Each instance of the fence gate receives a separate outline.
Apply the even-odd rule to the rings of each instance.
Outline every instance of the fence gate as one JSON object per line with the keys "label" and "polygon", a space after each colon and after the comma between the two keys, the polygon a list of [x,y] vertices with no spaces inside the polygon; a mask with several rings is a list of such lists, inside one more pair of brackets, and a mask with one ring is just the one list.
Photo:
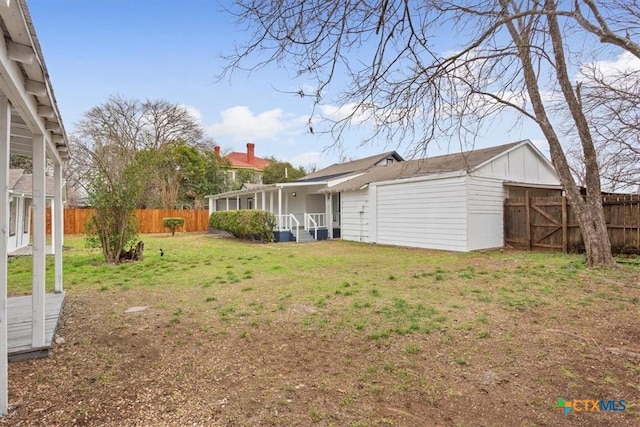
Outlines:
{"label": "fence gate", "polygon": [[[530,197],[526,191],[524,199],[506,199],[504,206],[504,230],[505,244],[519,249],[538,250],[556,250],[566,252],[582,252],[584,248],[583,239],[573,213],[571,206],[567,204],[566,197]],[[640,196],[634,195],[604,195],[603,200],[604,213],[613,252],[623,252],[636,253],[640,252]]]}
{"label": "fence gate", "polygon": [[521,249],[538,250],[544,249],[549,250],[567,251],[568,217],[566,198],[562,197],[541,197],[531,198],[527,193],[524,199],[506,199],[505,204],[505,244]]}

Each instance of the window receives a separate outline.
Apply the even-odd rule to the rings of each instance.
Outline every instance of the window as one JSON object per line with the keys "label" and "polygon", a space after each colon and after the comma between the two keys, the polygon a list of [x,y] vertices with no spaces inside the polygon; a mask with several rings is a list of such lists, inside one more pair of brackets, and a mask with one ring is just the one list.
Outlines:
{"label": "window", "polygon": [[24,201],[23,223],[23,233],[27,234],[28,232],[29,234],[30,220],[30,216],[32,200],[28,198]]}
{"label": "window", "polygon": [[10,202],[10,214],[9,231],[9,235],[11,236],[15,236],[16,232],[17,220],[17,200],[14,196]]}
{"label": "window", "polygon": [[392,164],[394,163],[394,159],[392,158],[388,158],[387,157],[386,162],[387,165]]}

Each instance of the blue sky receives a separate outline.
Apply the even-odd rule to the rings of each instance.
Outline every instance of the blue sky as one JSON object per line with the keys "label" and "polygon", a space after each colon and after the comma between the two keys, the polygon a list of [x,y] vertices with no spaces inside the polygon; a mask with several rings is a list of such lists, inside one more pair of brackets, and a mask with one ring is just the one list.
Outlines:
{"label": "blue sky", "polygon": [[[334,142],[329,135],[309,134],[306,124],[313,107],[311,101],[275,90],[297,90],[302,83],[296,82],[287,70],[272,67],[250,74],[236,72],[231,80],[215,82],[223,64],[220,55],[231,51],[235,43],[242,41],[247,34],[233,22],[233,17],[223,12],[219,1],[209,0],[27,0],[67,132],[73,132],[75,123],[91,108],[107,101],[110,95],[118,95],[128,99],[163,100],[184,105],[197,115],[205,129],[223,149],[243,151],[247,142],[255,142],[258,156],[272,156],[298,165],[323,167],[339,161],[339,153],[334,150],[324,150]],[[476,146],[483,147],[528,138],[545,150],[539,131],[531,126],[511,128],[510,124],[502,127],[510,131],[491,132],[491,137],[479,139]],[[367,133],[365,129],[352,131],[345,139],[343,157],[356,158],[396,148],[374,143],[362,147],[360,143]],[[429,156],[447,152],[447,143],[429,150]]]}

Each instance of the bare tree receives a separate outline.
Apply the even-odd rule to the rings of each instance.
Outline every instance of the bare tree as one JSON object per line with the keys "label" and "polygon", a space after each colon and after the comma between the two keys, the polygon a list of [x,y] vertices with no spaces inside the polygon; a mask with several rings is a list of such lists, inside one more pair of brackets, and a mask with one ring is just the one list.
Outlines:
{"label": "bare tree", "polygon": [[92,221],[91,235],[95,244],[101,247],[106,260],[115,263],[119,262],[126,246],[133,243],[136,228],[133,215],[136,208],[176,190],[176,181],[180,179],[179,170],[159,170],[163,165],[173,169],[174,163],[160,161],[162,152],[176,143],[205,146],[208,142],[202,128],[185,108],[162,101],[141,102],[112,96],[107,102],[88,111],[78,124],[72,139],[73,153],[69,163],[69,181],[85,190],[96,212]]}
{"label": "bare tree", "polygon": [[[595,62],[585,65],[581,71],[580,92],[582,105],[589,120],[589,124],[594,138],[603,180],[603,188],[611,192],[636,190],[640,184],[640,109],[640,60],[625,52],[615,63],[604,63]],[[578,152],[573,163],[579,167],[582,160]]]}
{"label": "bare tree", "polygon": [[[315,93],[295,92],[302,96],[311,96],[317,106],[322,104],[330,86],[347,80],[342,93],[331,100],[349,108],[349,114],[332,126],[338,134],[355,121],[368,121],[375,125],[373,136],[381,135],[388,140],[411,140],[415,151],[424,151],[429,143],[454,136],[471,145],[484,126],[495,124],[496,118],[509,112],[517,114],[518,120],[529,120],[538,125],[548,141],[552,159],[574,210],[584,238],[588,266],[614,265],[602,207],[600,173],[592,130],[580,99],[579,86],[571,81],[579,65],[579,57],[573,52],[591,49],[594,55],[604,47],[639,55],[637,20],[629,12],[637,13],[638,6],[622,0],[605,1],[585,0],[564,1],[544,0],[426,0],[418,2],[399,0],[362,1],[358,0],[294,0],[273,2],[261,0],[236,0],[232,12],[253,31],[251,40],[230,55],[223,76],[237,69],[258,69],[272,63],[293,68],[299,75],[317,80]],[[561,139],[566,130],[577,138],[584,163],[586,196],[582,196],[573,176]],[[559,124],[555,112],[560,108],[568,112],[568,119]],[[450,45],[453,34],[456,45]]]}

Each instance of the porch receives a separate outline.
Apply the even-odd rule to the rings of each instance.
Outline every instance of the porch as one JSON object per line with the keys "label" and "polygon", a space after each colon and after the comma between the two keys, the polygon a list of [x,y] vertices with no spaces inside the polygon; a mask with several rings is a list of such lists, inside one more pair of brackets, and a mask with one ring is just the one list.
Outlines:
{"label": "porch", "polygon": [[340,195],[319,193],[326,187],[326,182],[291,182],[286,183],[257,186],[250,188],[209,196],[209,212],[248,209],[257,209],[271,212],[276,218],[276,226],[273,231],[277,242],[286,242],[290,241],[301,242],[322,240],[340,237]]}
{"label": "porch", "polygon": [[285,242],[289,241],[304,242],[326,240],[330,238],[340,238],[340,229],[333,227],[330,231],[328,226],[329,222],[327,213],[308,213],[304,212],[302,222],[294,214],[282,215],[276,215],[276,228],[274,231],[275,238],[277,242]]}
{"label": "porch", "polygon": [[65,297],[65,293],[49,293],[45,295],[45,315],[44,322],[45,337],[43,346],[32,346],[33,327],[32,306],[32,296],[20,296],[8,298],[7,303],[8,354],[8,360],[12,362],[30,359],[47,357],[53,342],[56,329],[62,310]]}

